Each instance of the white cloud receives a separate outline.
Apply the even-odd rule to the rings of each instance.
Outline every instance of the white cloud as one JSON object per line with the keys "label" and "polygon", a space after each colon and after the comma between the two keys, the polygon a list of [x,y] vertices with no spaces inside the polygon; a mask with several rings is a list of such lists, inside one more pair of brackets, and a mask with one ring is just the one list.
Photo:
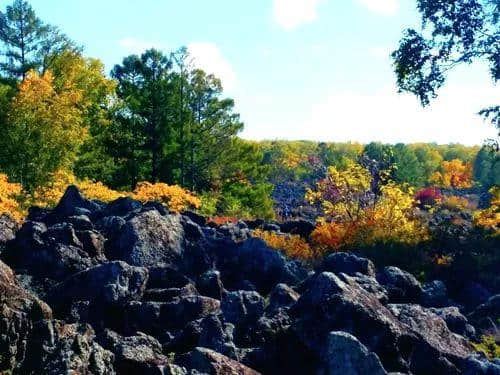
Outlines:
{"label": "white cloud", "polygon": [[371,47],[368,52],[370,56],[370,57],[374,58],[378,60],[389,60],[390,56],[394,49],[394,47],[377,46],[375,47]]}
{"label": "white cloud", "polygon": [[310,23],[314,21],[318,18],[318,6],[327,0],[274,0],[273,13],[274,11],[274,21],[286,31],[290,31],[304,24]]}
{"label": "white cloud", "polygon": [[387,87],[374,93],[344,92],[334,92],[323,100],[310,108],[308,119],[282,124],[259,124],[254,129],[251,123],[247,124],[245,136],[252,139],[272,138],[293,139],[307,139],[319,141],[357,141],[363,143],[378,141],[389,143],[436,142],[441,144],[460,143],[469,145],[480,144],[486,139],[495,137],[496,131],[492,125],[484,122],[476,113],[486,106],[495,104],[500,94],[500,88],[486,88],[478,86],[448,85],[440,93],[439,98],[434,101],[430,107],[422,108],[414,96],[408,94],[398,95],[395,88]]}
{"label": "white cloud", "polygon": [[120,39],[119,43],[120,47],[128,53],[135,54],[141,54],[150,48],[165,49],[165,47],[162,43],[158,42],[148,41],[131,37]]}
{"label": "white cloud", "polygon": [[369,10],[378,14],[390,16],[397,14],[400,4],[400,0],[355,0],[357,2],[365,7]]}
{"label": "white cloud", "polygon": [[235,88],[237,81],[237,76],[231,64],[222,54],[219,48],[215,43],[205,42],[188,43],[188,50],[193,59],[194,65],[210,74],[214,74],[217,78],[221,79],[224,89],[229,91]]}

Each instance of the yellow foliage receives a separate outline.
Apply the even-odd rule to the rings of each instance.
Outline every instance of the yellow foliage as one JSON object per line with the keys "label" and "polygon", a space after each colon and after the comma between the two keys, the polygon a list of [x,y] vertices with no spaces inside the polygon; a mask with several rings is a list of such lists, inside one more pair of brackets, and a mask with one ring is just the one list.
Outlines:
{"label": "yellow foliage", "polygon": [[443,161],[441,165],[442,172],[435,172],[429,179],[430,183],[447,188],[470,188],[472,185],[472,177],[473,169],[471,163],[465,163],[458,159],[454,159],[450,161]]}
{"label": "yellow foliage", "polygon": [[171,210],[175,212],[180,212],[188,208],[199,208],[201,205],[201,200],[189,191],[176,185],[171,186],[163,183],[157,183],[153,184],[148,182],[140,182],[137,186],[132,195],[133,198],[142,202],[153,201],[157,201],[167,206]]}
{"label": "yellow foliage", "polygon": [[62,197],[66,189],[70,185],[76,185],[76,178],[70,171],[64,170],[59,170],[54,173],[51,176],[50,182],[47,186],[43,186],[36,189],[33,195],[32,204],[41,207],[54,207],[59,201]]}
{"label": "yellow foliage", "polygon": [[497,186],[489,190],[492,196],[490,207],[484,210],[479,211],[474,217],[474,221],[476,225],[493,231],[495,236],[500,236],[500,187]]}
{"label": "yellow foliage", "polygon": [[9,183],[8,178],[5,174],[0,174],[0,214],[7,214],[16,220],[21,220],[24,214],[19,204],[17,198],[21,195],[22,191],[22,185],[15,183]]}
{"label": "yellow foliage", "polygon": [[441,207],[449,210],[456,211],[461,211],[470,208],[471,205],[467,198],[462,197],[458,196],[448,196],[444,198],[440,204]]}
{"label": "yellow foliage", "polygon": [[127,194],[113,190],[109,188],[100,182],[95,182],[88,180],[84,180],[77,183],[77,186],[83,194],[83,195],[89,199],[93,199],[108,203],[122,197],[125,197]]}
{"label": "yellow foliage", "polygon": [[371,245],[377,242],[396,242],[408,244],[415,244],[428,238],[427,228],[415,216],[415,203],[413,190],[407,186],[403,186],[390,182],[381,188],[381,193],[378,199],[371,200],[367,198],[371,184],[371,175],[359,165],[351,164],[345,171],[339,171],[335,168],[330,168],[327,178],[319,183],[316,191],[307,191],[306,198],[312,203],[321,202],[325,216],[329,218],[331,222],[321,219],[312,235],[313,241],[321,247],[328,248],[335,250],[350,245]]}
{"label": "yellow foliage", "polygon": [[304,259],[311,259],[315,256],[313,250],[309,244],[299,236],[286,234],[284,235],[266,231],[258,230],[253,230],[253,236],[260,238],[265,241],[268,246],[283,251],[288,257]]}

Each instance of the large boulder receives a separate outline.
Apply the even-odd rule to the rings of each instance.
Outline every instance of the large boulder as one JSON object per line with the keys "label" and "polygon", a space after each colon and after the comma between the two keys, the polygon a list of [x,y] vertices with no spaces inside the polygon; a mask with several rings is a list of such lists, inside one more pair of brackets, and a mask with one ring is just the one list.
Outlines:
{"label": "large boulder", "polygon": [[444,308],[431,308],[430,311],[442,318],[446,323],[449,329],[453,332],[466,337],[473,338],[475,334],[475,329],[469,324],[467,319],[460,311],[457,307],[446,307]]}
{"label": "large boulder", "polygon": [[179,358],[178,363],[188,369],[198,371],[204,374],[219,375],[259,375],[258,372],[210,349],[198,347],[189,353],[184,355]]}
{"label": "large boulder", "polygon": [[389,266],[391,267],[385,267],[377,276],[377,280],[388,292],[389,303],[417,303],[420,299],[423,292],[422,287],[413,275],[396,267]]}
{"label": "large boulder", "polygon": [[296,262],[287,260],[280,252],[267,246],[265,242],[257,238],[251,238],[239,244],[223,242],[214,249],[217,259],[217,265],[222,277],[225,287],[231,290],[243,281],[248,281],[252,283],[261,294],[268,294],[273,287],[279,283],[285,283],[289,285],[295,285],[307,277],[307,272],[301,265]]}
{"label": "large boulder", "polygon": [[354,276],[359,273],[368,276],[375,277],[375,265],[368,259],[359,257],[353,254],[340,252],[332,254],[326,257],[319,268],[318,272],[322,272],[343,273],[352,276]]}
{"label": "large boulder", "polygon": [[114,261],[97,266],[78,273],[70,277],[63,282],[55,286],[49,294],[49,300],[56,305],[67,305],[74,301],[89,301],[97,303],[124,305],[129,301],[141,299],[145,290],[148,277],[148,271],[144,268],[131,266],[124,262],[120,261]]}
{"label": "large boulder", "polygon": [[291,221],[287,221],[279,225],[282,233],[288,233],[301,236],[307,239],[315,228],[314,222],[303,219],[299,219]]}
{"label": "large boulder", "polygon": [[26,291],[17,281],[11,269],[0,260],[0,367],[0,373],[9,373],[18,369],[26,358],[26,349],[27,341],[33,327],[34,322],[52,318],[52,312],[50,308],[36,297]]}
{"label": "large boulder", "polygon": [[450,306],[451,303],[448,297],[448,293],[446,285],[441,280],[435,280],[430,282],[424,283],[422,286],[422,293],[420,299],[420,304],[425,307],[443,307]]}
{"label": "large boulder", "polygon": [[162,354],[162,346],[156,339],[140,332],[133,336],[124,337],[110,330],[106,330],[99,338],[99,343],[115,355],[115,368],[118,374],[137,375],[153,375],[162,374],[163,367],[168,366],[169,362],[168,358]]}
{"label": "large boulder", "polygon": [[36,323],[32,331],[28,342],[26,359],[21,366],[19,374],[43,374],[52,375],[67,374],[114,375],[115,371],[113,366],[114,358],[112,353],[102,348],[95,340],[95,333],[89,325],[77,324],[67,324],[61,321],[47,320]]}
{"label": "large boulder", "polygon": [[264,309],[264,300],[257,292],[249,291],[238,291],[225,294],[221,302],[221,309],[224,316],[225,320],[236,325],[242,324],[243,323],[254,322],[262,316]]}
{"label": "large boulder", "polygon": [[49,215],[51,221],[59,221],[59,217],[64,217],[84,215],[90,216],[93,213],[101,209],[102,208],[98,203],[85,199],[81,194],[76,186],[69,186],[66,190],[63,196],[56,207],[54,209]]}
{"label": "large boulder", "polygon": [[99,264],[103,259],[97,256],[93,257],[83,249],[83,245],[76,234],[71,224],[64,223],[55,225],[49,228],[43,223],[26,221],[17,234],[15,239],[8,243],[5,250],[2,254],[3,260],[10,266],[15,269],[22,269],[27,271],[30,275],[49,278],[55,280],[61,281],[73,274]]}
{"label": "large boulder", "polygon": [[353,336],[345,332],[331,332],[328,336],[327,343],[324,349],[321,366],[317,374],[320,375],[386,375],[387,373],[383,367],[377,355],[372,353]]}
{"label": "large boulder", "polygon": [[180,215],[174,215],[162,216],[157,210],[151,210],[139,214],[135,216],[126,223],[115,236],[109,245],[109,259],[122,260],[132,265],[149,267],[181,263],[184,249],[183,239],[184,235],[184,231],[180,219]]}
{"label": "large boulder", "polygon": [[285,284],[277,284],[273,289],[270,294],[269,299],[269,304],[266,309],[268,311],[274,311],[280,309],[287,309],[294,305],[298,300],[300,296],[297,292]]}
{"label": "large boulder", "polygon": [[480,305],[469,314],[468,318],[475,326],[481,330],[492,330],[497,331],[496,325],[500,318],[500,294],[490,297],[485,303]]}

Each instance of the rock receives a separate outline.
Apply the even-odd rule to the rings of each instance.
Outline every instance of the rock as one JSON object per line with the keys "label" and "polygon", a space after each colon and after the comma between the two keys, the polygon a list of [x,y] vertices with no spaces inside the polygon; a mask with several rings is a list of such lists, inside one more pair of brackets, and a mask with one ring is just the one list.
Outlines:
{"label": "rock", "polygon": [[120,230],[110,244],[108,257],[111,259],[122,260],[134,266],[144,266],[148,267],[175,264],[180,264],[184,249],[183,242],[184,231],[180,221],[180,215],[174,215],[162,216],[156,211],[147,211],[137,215],[127,222]]}
{"label": "rock", "polygon": [[326,257],[323,261],[318,271],[319,272],[330,272],[338,274],[343,273],[353,277],[358,273],[368,276],[375,277],[375,265],[368,259],[359,257],[353,254],[339,252],[341,253],[334,253]]}
{"label": "rock", "polygon": [[177,297],[191,296],[196,295],[200,295],[196,288],[193,284],[188,284],[181,288],[157,289],[149,289],[145,291],[143,298],[144,302],[145,301],[170,302]]}
{"label": "rock", "polygon": [[377,355],[372,353],[353,336],[344,332],[331,332],[328,336],[327,343],[322,358],[322,363],[317,373],[319,375],[363,375],[367,374],[374,375],[386,375],[387,373],[383,367]]}
{"label": "rock", "polygon": [[383,287],[377,282],[376,278],[368,276],[359,273],[352,278],[359,286],[369,293],[373,294],[383,305],[387,304],[389,300],[388,294],[387,290]]}
{"label": "rock", "polygon": [[276,223],[265,223],[263,226],[263,230],[265,231],[276,232],[280,232],[280,226]]}
{"label": "rock", "polygon": [[182,213],[182,215],[187,217],[193,222],[202,227],[206,226],[207,221],[206,218],[191,211],[186,211]]}
{"label": "rock", "polygon": [[446,322],[447,326],[451,331],[460,335],[465,336],[471,338],[475,335],[475,331],[473,327],[469,325],[466,316],[462,315],[457,307],[446,307],[444,308],[434,308],[428,309],[433,313],[437,315],[441,318]]}
{"label": "rock", "polygon": [[6,242],[11,240],[15,237],[15,233],[19,228],[19,224],[8,215],[2,214],[0,217],[0,255],[6,243]]}
{"label": "rock", "polygon": [[496,323],[500,318],[500,294],[490,297],[484,304],[479,306],[472,312],[468,316],[469,321],[471,321],[473,325],[481,330],[492,330],[496,331]]}
{"label": "rock", "polygon": [[264,300],[257,292],[243,291],[236,292],[231,292],[224,295],[221,302],[221,309],[224,316],[225,320],[236,325],[256,321],[261,317],[264,311]]}
{"label": "rock", "polygon": [[69,186],[66,190],[63,196],[58,204],[54,209],[51,214],[53,216],[72,216],[87,215],[101,209],[100,205],[96,203],[86,199],[81,195],[77,187],[73,186]]}
{"label": "rock", "polygon": [[104,217],[125,217],[133,213],[138,213],[143,207],[141,203],[129,197],[122,197],[112,202],[106,206],[106,208],[99,213],[99,216]]}
{"label": "rock", "polygon": [[224,292],[224,288],[221,280],[219,271],[210,270],[200,275],[198,279],[196,284],[197,288],[202,295],[220,300],[221,300]]}
{"label": "rock", "polygon": [[83,230],[91,230],[93,229],[93,225],[88,216],[84,215],[79,215],[81,216],[71,216],[66,219],[67,223],[71,224],[74,229],[82,231]]}
{"label": "rock", "polygon": [[33,327],[33,323],[45,319],[51,319],[52,313],[50,307],[33,295],[24,290],[16,279],[11,269],[0,260],[0,367],[0,372],[10,373],[12,371],[16,371],[26,358],[26,349],[27,341]]}
{"label": "rock", "polygon": [[104,263],[106,261],[105,252],[105,239],[103,235],[96,231],[92,230],[78,231],[76,235],[81,243],[84,251],[91,257],[95,257]]}
{"label": "rock", "polygon": [[188,284],[193,282],[175,267],[169,266],[156,266],[154,267],[149,267],[149,277],[147,285],[147,289],[160,289],[177,288],[181,288]]}
{"label": "rock", "polygon": [[289,308],[297,302],[300,297],[300,295],[292,289],[286,284],[277,284],[273,289],[270,294],[268,307],[265,309],[268,311],[274,311],[281,308]]}
{"label": "rock", "polygon": [[292,234],[299,235],[307,239],[315,228],[315,224],[310,221],[302,219],[297,220],[289,221],[283,222],[285,223],[280,224],[280,229],[282,233],[288,233]]}
{"label": "rock", "polygon": [[99,339],[99,343],[115,355],[115,368],[118,374],[137,375],[154,375],[161,374],[164,367],[169,365],[169,361],[167,357],[162,354],[162,346],[156,339],[152,337],[139,332],[135,336],[124,337],[107,329]]}
{"label": "rock", "polygon": [[470,312],[479,305],[485,303],[492,295],[490,291],[482,285],[478,283],[474,282],[470,282],[465,285],[465,287],[460,290],[458,297],[458,301],[465,306],[466,310]]}
{"label": "rock", "polygon": [[389,303],[417,303],[421,297],[423,291],[420,284],[413,275],[396,267],[385,267],[377,276],[377,280],[388,292]]}
{"label": "rock", "polygon": [[261,294],[268,294],[273,287],[279,283],[285,283],[292,286],[307,278],[307,272],[301,265],[296,262],[287,260],[280,252],[270,248],[261,239],[251,238],[240,244],[235,244],[229,245],[225,243],[220,244],[214,251],[217,258],[217,265],[222,277],[225,286],[233,290],[232,286],[244,280],[248,280],[253,284]]}
{"label": "rock", "polygon": [[54,287],[50,293],[49,298],[54,304],[60,306],[69,304],[73,301],[88,301],[95,302],[99,304],[116,305],[124,305],[130,301],[141,299],[145,289],[148,277],[148,271],[144,268],[131,266],[124,262],[118,261],[114,261],[85,270],[76,274]]}
{"label": "rock", "polygon": [[315,277],[299,300],[290,310],[290,314],[295,320],[291,328],[305,345],[320,358],[327,341],[328,332],[343,330],[357,337],[369,350],[377,354],[386,368],[391,371],[406,371],[408,354],[413,343],[414,336],[387,308],[383,306],[375,296],[365,291],[356,283],[354,279],[344,274],[344,281],[332,273],[324,272]]}
{"label": "rock", "polygon": [[451,305],[448,296],[448,292],[446,286],[442,281],[438,280],[434,280],[434,281],[426,283],[422,285],[423,292],[420,298],[420,304],[425,307],[445,307]]}
{"label": "rock", "polygon": [[184,355],[179,358],[178,363],[188,369],[193,369],[203,373],[214,375],[259,375],[259,373],[221,354],[209,349],[199,347],[189,353]]}
{"label": "rock", "polygon": [[403,323],[410,328],[412,332],[420,337],[421,345],[417,345],[410,360],[411,366],[411,370],[417,374],[424,374],[430,367],[432,363],[435,366],[437,373],[445,373],[449,372],[454,373],[456,367],[466,358],[474,352],[467,340],[461,336],[451,333],[443,319],[429,310],[418,305],[402,304],[397,305],[389,305],[391,312]]}
{"label": "rock", "polygon": [[203,318],[189,323],[173,341],[168,346],[168,351],[174,351],[178,353],[186,353],[198,347],[204,347],[218,352],[232,359],[237,359],[236,348],[233,342],[232,331],[234,327],[229,324],[223,324],[217,315],[211,314]]}
{"label": "rock", "polygon": [[72,225],[68,223],[60,223],[54,225],[50,227],[43,233],[42,238],[47,246],[55,246],[59,244],[81,248],[83,248],[82,244],[76,235],[76,233]]}
{"label": "rock", "polygon": [[121,217],[117,216],[108,216],[104,217],[96,222],[95,226],[106,238],[111,239],[115,237],[126,223],[125,219]]}
{"label": "rock", "polygon": [[464,362],[461,369],[463,375],[500,375],[500,363],[491,362],[489,361],[479,353],[477,353],[468,357]]}
{"label": "rock", "polygon": [[95,333],[89,325],[73,324],[66,324],[60,321],[47,320],[36,323],[28,341],[27,354],[20,370],[21,374],[47,374],[51,375],[68,374],[111,375],[116,374],[113,365],[114,357],[112,353],[103,349],[100,345],[95,342]]}

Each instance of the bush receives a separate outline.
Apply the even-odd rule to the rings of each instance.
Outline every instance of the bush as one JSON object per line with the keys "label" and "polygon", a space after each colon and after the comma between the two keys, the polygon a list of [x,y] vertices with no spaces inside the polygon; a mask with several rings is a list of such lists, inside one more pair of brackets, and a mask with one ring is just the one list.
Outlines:
{"label": "bush", "polygon": [[500,345],[496,341],[495,336],[482,336],[480,343],[472,343],[475,350],[482,352],[490,359],[500,358]]}
{"label": "bush", "polygon": [[176,185],[171,186],[163,183],[157,183],[153,184],[148,182],[140,182],[132,194],[133,198],[142,202],[157,201],[167,206],[171,211],[180,212],[189,208],[200,208],[201,204],[201,200],[189,191]]}
{"label": "bush", "polygon": [[4,174],[0,174],[0,214],[7,214],[17,221],[21,220],[24,215],[24,213],[19,203],[19,198],[22,192],[22,186],[19,184],[9,182],[8,177]]}
{"label": "bush", "polygon": [[309,260],[314,258],[315,254],[310,245],[298,235],[280,234],[259,230],[253,230],[253,236],[263,239],[269,247],[283,251],[288,257]]}
{"label": "bush", "polygon": [[492,196],[490,206],[489,208],[480,211],[475,215],[474,220],[475,225],[483,228],[493,233],[493,236],[500,237],[500,187],[495,187],[490,190]]}

